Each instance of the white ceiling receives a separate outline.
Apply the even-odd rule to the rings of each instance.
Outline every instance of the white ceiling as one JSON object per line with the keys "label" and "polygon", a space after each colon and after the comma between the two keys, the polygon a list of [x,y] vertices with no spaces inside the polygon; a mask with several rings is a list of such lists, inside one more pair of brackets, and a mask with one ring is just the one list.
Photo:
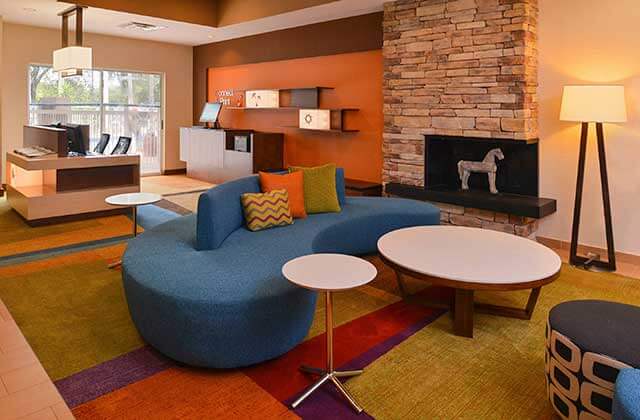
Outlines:
{"label": "white ceiling", "polygon": [[[327,4],[224,27],[216,28],[102,9],[90,8],[85,12],[84,26],[87,32],[189,45],[198,45],[237,38],[289,28],[381,11],[385,0],[338,0]],[[53,28],[60,28],[61,20],[57,14],[71,5],[53,0],[0,0],[0,14],[5,22]],[[167,27],[159,31],[145,32],[120,28],[119,25],[135,21]]]}

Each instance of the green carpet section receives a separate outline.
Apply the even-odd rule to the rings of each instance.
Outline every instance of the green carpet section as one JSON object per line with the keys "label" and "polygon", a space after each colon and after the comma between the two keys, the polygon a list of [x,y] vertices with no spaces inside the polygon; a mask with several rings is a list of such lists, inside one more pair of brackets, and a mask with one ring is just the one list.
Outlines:
{"label": "green carpet section", "polygon": [[[490,419],[551,418],[551,410],[546,399],[544,368],[544,332],[548,311],[559,302],[580,299],[602,299],[640,305],[640,281],[611,274],[590,273],[564,265],[560,278],[543,289],[532,320],[528,321],[479,314],[475,316],[474,338],[470,339],[454,336],[451,332],[453,323],[450,316],[443,316],[396,347],[369,366],[364,375],[349,380],[349,389],[374,418],[395,419],[422,418]],[[528,292],[483,293],[477,293],[477,301],[524,306]]]}
{"label": "green carpet section", "polygon": [[108,270],[106,260],[102,258],[92,258],[91,251],[76,255],[79,261],[72,261],[61,264],[55,260],[41,267],[25,269],[23,273],[18,270],[0,273],[0,297],[6,305],[48,373],[55,381],[140,347],[144,345],[133,325],[128,312],[124,295],[120,270]]}

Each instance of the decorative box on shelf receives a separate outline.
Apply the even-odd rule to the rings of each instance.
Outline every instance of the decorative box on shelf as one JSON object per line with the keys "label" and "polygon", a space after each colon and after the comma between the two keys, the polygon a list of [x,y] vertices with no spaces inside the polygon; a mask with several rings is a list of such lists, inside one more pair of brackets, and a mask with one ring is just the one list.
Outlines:
{"label": "decorative box on shelf", "polygon": [[325,130],[331,130],[331,114],[330,110],[312,109],[301,109],[299,112],[299,127],[304,129]]}
{"label": "decorative box on shelf", "polygon": [[245,108],[278,108],[280,104],[279,97],[280,99],[280,95],[278,90],[247,90],[245,93]]}

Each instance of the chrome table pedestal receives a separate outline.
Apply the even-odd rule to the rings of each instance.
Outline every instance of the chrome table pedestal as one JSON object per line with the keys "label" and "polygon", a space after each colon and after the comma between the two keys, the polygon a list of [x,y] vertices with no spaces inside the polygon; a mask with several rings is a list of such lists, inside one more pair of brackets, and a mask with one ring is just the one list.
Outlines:
{"label": "chrome table pedestal", "polygon": [[[105,202],[110,205],[117,207],[129,207],[132,209],[133,227],[133,237],[137,237],[137,206],[152,204],[162,200],[162,196],[158,194],[138,192],[136,193],[127,193],[110,196],[105,199]],[[119,267],[122,265],[122,260],[113,263],[108,266],[111,269]]]}
{"label": "chrome table pedestal", "polygon": [[325,383],[332,383],[349,402],[355,410],[359,413],[363,411],[362,407],[357,403],[353,397],[339,380],[340,377],[350,377],[360,375],[364,370],[340,371],[334,370],[333,349],[333,312],[332,291],[325,291],[326,301],[326,342],[327,364],[325,369],[304,366],[300,366],[300,370],[306,373],[320,376],[320,379],[307,389],[292,405],[294,409],[308,397]]}

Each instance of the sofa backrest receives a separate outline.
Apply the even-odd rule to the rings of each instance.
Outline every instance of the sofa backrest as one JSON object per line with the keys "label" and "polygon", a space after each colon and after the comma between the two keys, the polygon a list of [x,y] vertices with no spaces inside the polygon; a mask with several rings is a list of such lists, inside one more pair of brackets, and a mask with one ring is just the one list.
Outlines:
{"label": "sofa backrest", "polygon": [[209,250],[218,248],[229,235],[244,224],[244,217],[241,202],[241,194],[260,192],[259,177],[254,175],[224,183],[211,189],[200,195],[198,203],[196,246],[198,250]]}
{"label": "sofa backrest", "polygon": [[[242,194],[261,192],[258,175],[254,175],[224,183],[209,190],[200,195],[198,202],[196,245],[196,250],[210,250],[219,248],[227,237],[236,230],[244,225],[244,216],[241,201]],[[342,207],[346,200],[344,171],[341,167],[336,169],[336,186],[339,203]]]}
{"label": "sofa backrest", "polygon": [[344,168],[336,168],[336,186],[338,198],[340,206],[344,205],[346,201],[346,190],[345,183]]}

